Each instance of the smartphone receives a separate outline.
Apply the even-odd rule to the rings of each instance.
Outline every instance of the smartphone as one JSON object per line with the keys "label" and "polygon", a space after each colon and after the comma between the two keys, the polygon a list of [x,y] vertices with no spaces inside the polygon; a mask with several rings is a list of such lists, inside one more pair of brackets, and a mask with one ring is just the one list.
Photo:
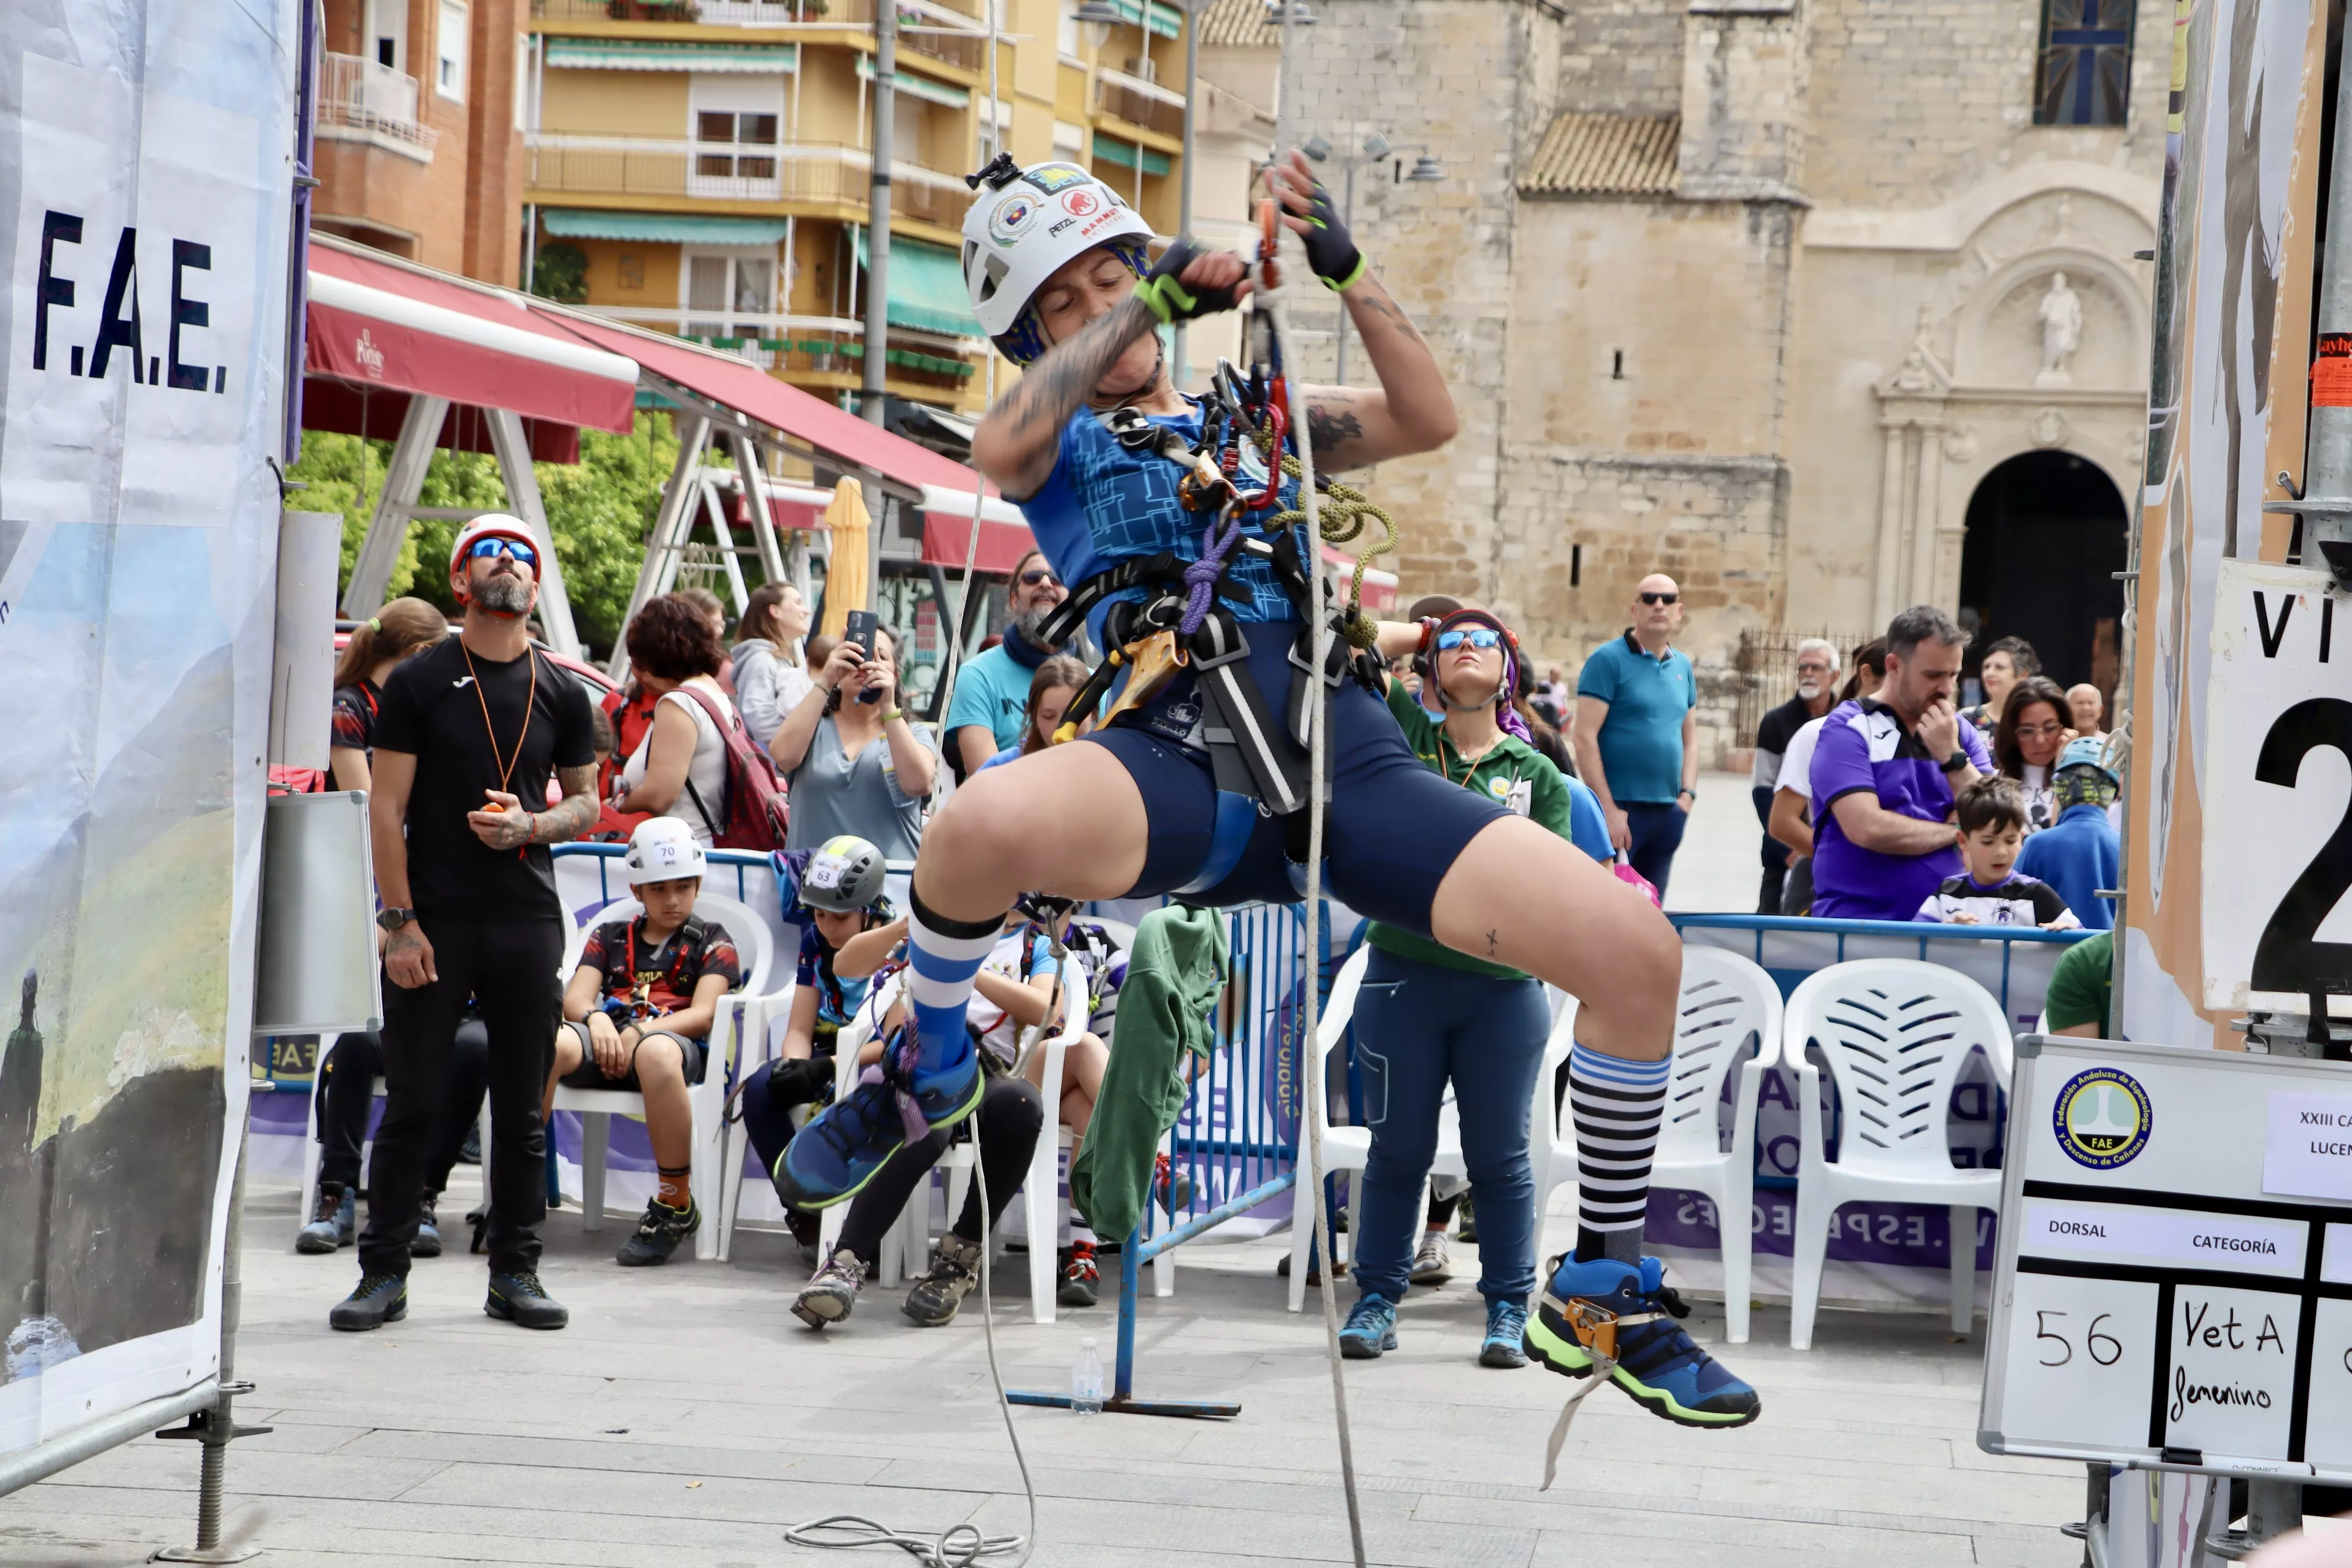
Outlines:
{"label": "smartphone", "polygon": [[[859,647],[866,660],[870,663],[876,657],[878,616],[872,611],[853,610],[847,613],[845,631],[845,640]],[[866,687],[859,691],[856,700],[864,705],[879,701],[879,688]]]}

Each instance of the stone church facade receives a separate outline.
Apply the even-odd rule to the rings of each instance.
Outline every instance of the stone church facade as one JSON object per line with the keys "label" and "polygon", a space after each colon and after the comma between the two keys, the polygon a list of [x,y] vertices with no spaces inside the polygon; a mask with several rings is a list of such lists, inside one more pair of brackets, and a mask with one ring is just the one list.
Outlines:
{"label": "stone church facade", "polygon": [[[2161,165],[2171,8],[2140,0],[1315,0],[1316,26],[1295,29],[1279,106],[1284,145],[1318,134],[1344,152],[1377,131],[1396,153],[1358,170],[1356,229],[1448,367],[1464,426],[1436,458],[1383,466],[1374,482],[1405,534],[1394,563],[1406,591],[1475,595],[1512,617],[1538,658],[1570,668],[1624,625],[1634,583],[1662,569],[1686,591],[1685,646],[1702,668],[1706,746],[1718,763],[1748,739],[1732,732],[1736,655],[1746,633],[1871,635],[1904,605],[1931,601],[1997,634],[2039,629],[2055,673],[2083,679],[2113,653],[2113,622],[2091,615],[2114,589],[2125,501],[2137,495]],[[1445,167],[1442,184],[1402,178],[1423,150]],[[1328,328],[1306,349],[1309,377],[1329,370]]]}

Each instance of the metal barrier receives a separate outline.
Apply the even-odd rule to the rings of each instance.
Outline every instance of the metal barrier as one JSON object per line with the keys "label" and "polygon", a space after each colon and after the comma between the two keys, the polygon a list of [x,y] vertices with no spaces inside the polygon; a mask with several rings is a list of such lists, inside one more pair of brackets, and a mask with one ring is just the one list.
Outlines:
{"label": "metal barrier", "polygon": [[[1213,1017],[1215,1048],[1196,1075],[1162,1148],[1192,1184],[1189,1199],[1171,1213],[1153,1204],[1121,1246],[1118,1331],[1113,1382],[1104,1402],[1106,1411],[1189,1417],[1231,1417],[1241,1410],[1238,1402],[1138,1399],[1134,1393],[1137,1302],[1142,1265],[1156,1265],[1156,1294],[1171,1294],[1174,1249],[1254,1210],[1283,1205],[1270,1219],[1285,1218],[1297,1179],[1304,1037],[1304,914],[1294,905],[1252,905],[1228,911],[1232,975]],[[1007,1397],[1020,1405],[1069,1407],[1067,1393],[1011,1391]],[[1315,982],[1328,990],[1328,921],[1324,921]]]}

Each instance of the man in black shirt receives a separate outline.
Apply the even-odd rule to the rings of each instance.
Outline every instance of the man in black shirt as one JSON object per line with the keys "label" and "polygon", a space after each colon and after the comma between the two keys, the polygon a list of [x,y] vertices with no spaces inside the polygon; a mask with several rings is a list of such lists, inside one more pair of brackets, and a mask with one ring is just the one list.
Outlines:
{"label": "man in black shirt", "polygon": [[[386,1106],[371,1165],[369,1225],[359,1239],[362,1280],[329,1315],[335,1329],[369,1330],[406,1314],[405,1281],[435,1111],[441,1099],[456,1027],[469,995],[477,999],[488,1034],[493,1146],[487,1153],[490,1314],[532,1328],[562,1328],[569,1314],[542,1289],[536,1272],[545,1208],[541,1091],[560,1000],[557,973],[565,934],[547,846],[582,835],[597,818],[590,700],[579,684],[530,647],[525,624],[538,595],[538,550],[525,523],[509,515],[478,517],[458,534],[450,563],[452,592],[465,608],[461,635],[404,662],[386,680],[377,721],[370,819],[384,929]],[[562,802],[535,812],[523,804],[544,802],[551,773],[561,779]]]}
{"label": "man in black shirt", "polygon": [[1827,713],[1834,704],[1840,659],[1836,647],[1823,639],[1807,638],[1799,644],[1796,661],[1797,696],[1767,712],[1759,726],[1751,780],[1751,796],[1766,833],[1762,841],[1759,914],[1780,914],[1790,855],[1789,848],[1771,837],[1769,830],[1771,806],[1783,758],[1797,730]]}

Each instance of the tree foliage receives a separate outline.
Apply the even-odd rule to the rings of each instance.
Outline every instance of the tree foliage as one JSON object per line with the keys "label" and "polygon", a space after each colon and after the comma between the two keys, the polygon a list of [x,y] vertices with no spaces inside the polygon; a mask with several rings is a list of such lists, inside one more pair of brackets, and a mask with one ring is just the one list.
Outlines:
{"label": "tree foliage", "polygon": [[[646,540],[678,452],[667,414],[640,412],[626,436],[583,428],[579,465],[534,464],[577,630],[584,645],[608,650],[617,637],[644,556]],[[341,581],[347,584],[384,480],[392,443],[324,432],[305,431],[300,458],[288,475],[309,485],[296,503],[310,510],[341,511],[344,519]],[[420,489],[419,506],[475,510],[504,510],[508,504],[505,484],[490,455],[436,450]],[[419,518],[411,524],[386,592],[386,599],[413,594],[456,614],[443,565],[459,523]]]}

